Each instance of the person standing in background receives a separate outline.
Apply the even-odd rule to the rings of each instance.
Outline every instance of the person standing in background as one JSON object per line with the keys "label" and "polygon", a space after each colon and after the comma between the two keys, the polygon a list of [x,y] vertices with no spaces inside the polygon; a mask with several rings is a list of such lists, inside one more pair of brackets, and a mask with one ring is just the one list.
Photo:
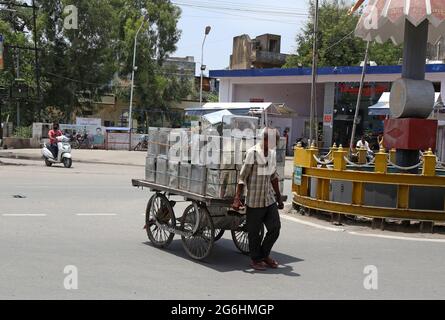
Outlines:
{"label": "person standing in background", "polygon": [[285,148],[286,152],[286,156],[290,155],[289,154],[288,149],[288,144],[289,136],[288,131],[289,133],[289,128],[286,128],[283,133],[283,137],[287,138],[286,139],[286,144]]}

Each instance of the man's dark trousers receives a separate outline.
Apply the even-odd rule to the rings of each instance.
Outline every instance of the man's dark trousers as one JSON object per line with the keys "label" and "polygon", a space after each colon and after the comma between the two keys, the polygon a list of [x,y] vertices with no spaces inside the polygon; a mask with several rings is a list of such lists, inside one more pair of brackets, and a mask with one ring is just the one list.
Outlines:
{"label": "man's dark trousers", "polygon": [[[277,204],[270,205],[272,206],[261,208],[251,208],[247,207],[247,224],[250,255],[253,261],[260,261],[268,257],[274,244],[279,237],[281,225]],[[261,241],[260,233],[263,223],[266,227],[267,233],[262,242]]]}

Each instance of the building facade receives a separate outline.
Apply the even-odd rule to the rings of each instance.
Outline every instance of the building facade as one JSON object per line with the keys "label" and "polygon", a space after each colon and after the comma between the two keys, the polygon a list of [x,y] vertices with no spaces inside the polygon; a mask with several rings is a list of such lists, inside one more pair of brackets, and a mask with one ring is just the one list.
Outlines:
{"label": "building facade", "polygon": [[281,49],[281,36],[277,35],[269,34],[260,35],[253,39],[250,38],[249,35],[244,34],[233,38],[233,45],[232,54],[230,57],[230,69],[234,70],[239,69],[264,68],[278,68],[284,65],[286,61],[287,55],[280,53]]}
{"label": "building facade", "polygon": [[[263,69],[241,70],[216,70],[210,72],[210,77],[220,78],[220,102],[263,102],[282,103],[293,110],[290,126],[290,141],[294,142],[297,138],[309,138],[309,122],[311,99],[311,68],[294,68],[292,69]],[[361,67],[328,67],[319,69],[316,90],[316,116],[319,127],[319,134],[320,146],[328,148],[334,143],[348,145],[350,140],[362,69]],[[377,144],[377,136],[383,132],[383,122],[384,116],[369,115],[369,107],[377,103],[383,94],[390,91],[392,82],[401,77],[401,66],[376,66],[367,68],[367,74],[359,111],[359,123],[356,138],[365,133],[372,144]],[[436,92],[445,91],[445,64],[426,65],[426,78],[434,83]],[[283,131],[285,125],[277,124],[277,128]],[[440,118],[444,116],[443,109],[438,112]]]}

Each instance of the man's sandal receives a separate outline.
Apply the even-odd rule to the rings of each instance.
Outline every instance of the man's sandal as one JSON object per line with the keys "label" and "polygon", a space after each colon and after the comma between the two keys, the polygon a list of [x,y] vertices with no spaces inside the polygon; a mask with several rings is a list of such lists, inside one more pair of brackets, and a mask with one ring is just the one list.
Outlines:
{"label": "man's sandal", "polygon": [[264,263],[271,268],[278,268],[279,265],[278,262],[273,259],[269,257],[268,257],[264,259]]}
{"label": "man's sandal", "polygon": [[254,269],[258,271],[263,271],[267,270],[266,263],[262,261],[252,261],[250,264],[250,266]]}

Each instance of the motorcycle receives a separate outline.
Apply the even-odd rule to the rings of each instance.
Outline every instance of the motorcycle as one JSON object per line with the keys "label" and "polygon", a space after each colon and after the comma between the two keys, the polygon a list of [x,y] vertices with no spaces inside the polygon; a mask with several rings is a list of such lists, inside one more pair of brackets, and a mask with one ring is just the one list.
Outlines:
{"label": "motorcycle", "polygon": [[92,146],[87,134],[86,133],[84,134],[77,134],[73,135],[70,141],[72,148],[77,149],[88,149],[92,148]]}
{"label": "motorcycle", "polygon": [[144,135],[139,143],[134,147],[134,151],[146,151],[148,148],[148,135]]}
{"label": "motorcycle", "polygon": [[52,164],[59,163],[63,163],[65,168],[70,168],[72,165],[71,147],[69,138],[63,135],[56,138],[57,139],[58,153],[56,159],[52,152],[49,144],[45,144],[42,150],[42,154],[44,158],[46,166],[50,167]]}

